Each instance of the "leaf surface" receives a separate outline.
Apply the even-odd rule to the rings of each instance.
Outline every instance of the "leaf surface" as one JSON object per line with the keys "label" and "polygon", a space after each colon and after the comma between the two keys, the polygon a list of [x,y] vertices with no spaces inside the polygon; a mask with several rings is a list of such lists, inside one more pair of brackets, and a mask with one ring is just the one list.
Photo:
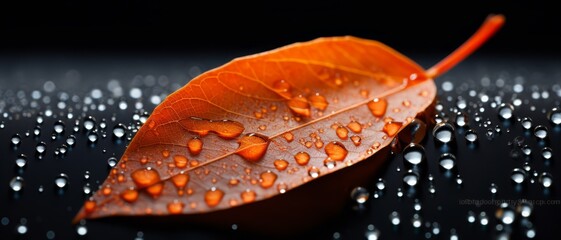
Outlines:
{"label": "leaf surface", "polygon": [[287,192],[308,182],[363,161],[390,143],[396,134],[434,101],[436,94],[434,82],[420,66],[380,42],[348,36],[319,38],[308,42],[296,43],[266,52],[235,59],[222,66],[203,73],[169,96],[155,109],[130,143],[119,162],[112,170],[100,189],[82,207],[75,220],[120,215],[156,215],[204,213],[229,208],[267,199]]}

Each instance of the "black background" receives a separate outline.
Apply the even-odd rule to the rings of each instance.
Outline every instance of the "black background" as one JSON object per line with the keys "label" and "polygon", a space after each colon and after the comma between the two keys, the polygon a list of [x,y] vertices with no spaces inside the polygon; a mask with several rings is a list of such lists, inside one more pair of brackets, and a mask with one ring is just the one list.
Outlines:
{"label": "black background", "polygon": [[177,1],[132,1],[14,1],[2,4],[0,12],[0,48],[4,51],[24,52],[41,50],[50,51],[68,51],[81,53],[109,51],[113,53],[125,51],[140,52],[176,53],[183,51],[230,51],[234,49],[250,49],[254,51],[261,51],[299,41],[305,41],[324,36],[349,35],[379,40],[405,53],[422,52],[450,51],[463,41],[478,27],[488,14],[501,13],[506,16],[507,23],[499,36],[490,42],[487,48],[494,52],[518,54],[522,53],[543,54],[560,51],[561,31],[561,17],[552,1],[450,1],[444,2],[420,1],[263,1],[252,3],[244,1]]}
{"label": "black background", "polygon": [[[168,76],[171,83],[181,86],[201,71],[207,70],[238,56],[267,50],[295,42],[326,36],[352,35],[381,41],[428,67],[454,49],[472,34],[490,13],[503,13],[506,17],[506,25],[496,35],[470,58],[436,81],[445,112],[456,104],[445,99],[461,96],[488,109],[482,115],[504,130],[491,141],[484,137],[485,128],[470,119],[471,126],[479,132],[480,144],[478,148],[469,148],[462,138],[463,130],[455,132],[458,142],[454,145],[464,185],[458,188],[454,180],[441,173],[435,161],[429,161],[428,172],[434,175],[438,193],[433,197],[428,193],[426,177],[419,185],[418,197],[423,204],[423,221],[439,222],[442,230],[440,238],[449,238],[452,227],[457,230],[460,238],[490,238],[499,235],[493,228],[498,221],[493,216],[497,206],[458,205],[458,199],[492,199],[487,186],[492,182],[499,185],[498,199],[559,199],[559,155],[560,129],[548,124],[544,111],[560,104],[552,86],[560,83],[561,19],[554,4],[543,1],[450,1],[444,3],[393,1],[263,1],[259,3],[246,3],[239,1],[185,1],[178,3],[159,1],[15,1],[0,4],[0,90],[23,90],[27,93],[42,88],[44,81],[51,80],[57,84],[57,91],[51,94],[53,98],[62,91],[85,96],[95,87],[104,90],[109,79],[121,79],[126,94],[131,87],[141,87],[147,97],[151,93],[169,93],[176,87],[169,85],[161,88],[139,85],[132,80],[137,76]],[[58,159],[51,154],[62,140],[49,142],[49,131],[40,138],[49,143],[47,158],[42,160],[31,159],[23,174],[28,185],[19,199],[7,188],[9,180],[18,173],[14,171],[13,160],[20,152],[33,156],[36,140],[26,138],[18,151],[9,147],[8,140],[13,134],[31,130],[35,124],[33,117],[13,120],[2,119],[9,127],[0,131],[0,150],[3,156],[0,163],[0,217],[9,217],[10,224],[0,227],[0,238],[44,239],[49,230],[56,233],[56,239],[114,239],[134,239],[141,231],[146,239],[240,239],[256,237],[239,231],[220,232],[188,226],[178,228],[151,226],[127,220],[88,221],[88,234],[84,237],[77,236],[75,227],[68,223],[85,200],[81,190],[83,174],[86,169],[92,173],[91,184],[104,180],[108,171],[106,160],[111,153],[119,157],[125,147],[105,138],[93,149],[85,143],[85,133],[80,132],[78,145],[64,159]],[[362,211],[355,211],[349,206],[329,223],[294,238],[315,239],[330,239],[338,234],[344,239],[363,239],[367,224],[374,224],[387,239],[424,238],[427,228],[413,229],[410,220],[413,210],[413,198],[405,197],[401,200],[395,196],[397,187],[402,187],[402,172],[398,173],[394,169],[404,167],[401,157],[396,155],[378,175],[387,181],[387,193],[379,199],[370,199]],[[514,98],[511,88],[517,75],[525,78],[525,91],[517,96],[526,102],[514,111],[518,117],[531,116],[536,123],[551,127],[551,145],[554,150],[553,164],[547,164],[538,156],[543,145],[518,124],[510,125],[498,122],[497,110],[479,102],[479,97],[468,96],[468,89],[493,96],[500,95],[508,102]],[[523,136],[533,150],[531,164],[535,170],[551,172],[554,176],[554,187],[547,195],[537,183],[527,185],[524,191],[517,190],[509,181],[512,168],[522,166],[523,160],[508,158],[511,147],[507,143],[517,136]],[[557,217],[560,205],[536,206],[532,219],[537,229],[538,238],[553,238],[559,234]],[[54,191],[52,180],[60,171],[69,174],[71,182],[68,192],[61,196]],[[486,211],[491,220],[487,227],[467,223],[466,214],[470,210],[475,212]],[[114,106],[103,113],[94,113],[98,119],[118,113],[117,122],[129,122],[134,110],[120,111]],[[480,80],[485,77],[506,80],[506,92],[499,86],[482,86]],[[434,146],[429,135],[425,146],[428,158],[436,160],[442,150]],[[28,218],[29,233],[18,237],[14,229],[20,218]],[[394,209],[401,214],[402,225],[396,230],[388,223],[388,215]],[[531,100],[533,88],[550,92],[551,98]],[[73,83],[63,78],[70,70],[80,72],[81,79]],[[445,80],[455,84],[455,91],[445,93],[440,86]],[[512,232],[512,239],[525,239],[518,223]],[[144,110],[149,111],[155,107],[144,97]],[[44,129],[50,129],[56,118],[47,118]],[[47,187],[42,195],[35,191],[40,183]],[[67,130],[74,124],[68,119]],[[135,100],[127,99],[131,107]],[[461,84],[467,84],[462,92]]]}

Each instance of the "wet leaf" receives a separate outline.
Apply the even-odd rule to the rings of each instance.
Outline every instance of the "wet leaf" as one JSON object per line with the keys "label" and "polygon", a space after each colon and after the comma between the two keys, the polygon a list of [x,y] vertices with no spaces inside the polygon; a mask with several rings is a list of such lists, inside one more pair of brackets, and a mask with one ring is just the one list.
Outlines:
{"label": "wet leaf", "polygon": [[304,184],[362,161],[368,161],[369,157],[392,142],[396,135],[410,123],[435,100],[436,88],[432,80],[469,55],[499,28],[503,20],[502,16],[495,16],[488,21],[469,41],[443,61],[427,71],[404,56],[380,42],[348,36],[319,38],[308,42],[296,43],[270,51],[235,59],[225,65],[203,73],[169,96],[156,108],[135,136],[118,163],[112,170],[99,191],[87,201],[74,220],[121,215],[162,215],[206,213],[261,201],[286,193]]}

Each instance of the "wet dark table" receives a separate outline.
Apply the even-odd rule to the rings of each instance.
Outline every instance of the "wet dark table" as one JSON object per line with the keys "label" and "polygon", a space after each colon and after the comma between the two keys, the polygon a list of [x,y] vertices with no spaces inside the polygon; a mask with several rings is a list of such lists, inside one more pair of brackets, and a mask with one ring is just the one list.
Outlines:
{"label": "wet dark table", "polygon": [[[555,58],[540,56],[513,57],[509,56],[486,56],[476,54],[436,81],[439,93],[436,105],[436,119],[453,124],[455,141],[446,147],[436,145],[430,129],[423,144],[426,154],[426,164],[414,187],[407,186],[407,167],[401,153],[393,154],[375,178],[382,179],[382,186],[376,180],[362,187],[368,192],[366,203],[360,204],[348,194],[348,206],[334,218],[319,227],[297,234],[294,238],[313,239],[472,239],[480,238],[517,239],[551,239],[561,234],[558,217],[561,212],[560,183],[561,128],[550,121],[548,113],[561,102],[561,61]],[[172,229],[93,220],[73,226],[71,220],[84,202],[87,190],[95,191],[108,174],[110,157],[119,159],[134,131],[126,130],[125,140],[115,141],[112,130],[120,123],[128,127],[137,127],[158,103],[193,77],[244,53],[218,54],[214,53],[155,56],[70,56],[51,54],[36,56],[1,56],[0,68],[0,239],[237,239],[257,238],[233,223],[231,231],[216,231],[188,226]],[[96,136],[91,135],[82,128],[88,116],[95,117]],[[430,56],[412,56],[427,68],[437,60]],[[455,157],[453,169],[449,171],[442,169],[453,162],[441,160],[442,153],[452,153]],[[469,128],[476,132],[477,141],[469,144],[465,135]],[[467,116],[467,126],[457,126],[457,111]],[[542,125],[548,134],[544,140],[535,136]],[[64,132],[56,134],[55,127],[60,119]],[[525,118],[531,118],[531,126],[526,130],[522,123]],[[37,155],[37,147],[43,141],[45,152]],[[19,145],[11,144],[16,133],[20,139]],[[510,111],[513,117],[508,120],[501,119],[500,115],[508,116]],[[68,140],[72,134],[76,137],[72,146]],[[17,161],[22,153],[27,159]],[[96,137],[95,143],[87,142]],[[60,190],[57,184],[66,186]]]}

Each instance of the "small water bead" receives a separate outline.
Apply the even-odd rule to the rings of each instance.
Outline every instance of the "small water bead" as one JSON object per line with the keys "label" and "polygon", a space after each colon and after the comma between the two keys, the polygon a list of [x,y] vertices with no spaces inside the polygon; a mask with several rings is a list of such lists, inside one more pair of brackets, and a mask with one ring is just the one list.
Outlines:
{"label": "small water bead", "polygon": [[384,179],[380,178],[379,178],[376,183],[375,185],[377,189],[377,190],[382,191],[386,189],[386,181]]}
{"label": "small water bead", "polygon": [[270,142],[267,137],[256,133],[253,133],[242,136],[238,142],[239,143],[239,147],[235,154],[241,156],[245,160],[252,162],[256,162],[260,160],[264,156],[266,152]]}
{"label": "small water bead", "polygon": [[444,153],[440,156],[439,161],[439,165],[445,170],[450,170],[454,168],[455,167],[456,159],[455,155],[451,153]]}
{"label": "small water bead", "polygon": [[81,224],[76,227],[76,231],[79,236],[84,236],[86,235],[88,231],[87,227],[83,224]]}
{"label": "small water bead", "polygon": [[508,120],[512,118],[513,117],[514,107],[514,106],[508,103],[501,103],[498,110],[499,117],[503,120]]}
{"label": "small water bead", "polygon": [[547,118],[550,122],[551,124],[556,125],[560,125],[561,123],[561,109],[556,107],[547,112]]}
{"label": "small water bead", "polygon": [[87,136],[89,144],[90,143],[96,143],[99,137],[98,133],[94,131],[91,132],[87,134],[89,135]]}
{"label": "small water bead", "polygon": [[541,154],[544,159],[551,159],[552,155],[553,157],[553,152],[551,148],[549,147],[544,147],[542,150]]}
{"label": "small water bead", "polygon": [[321,111],[325,110],[329,104],[325,97],[321,95],[318,93],[308,97],[309,103],[314,107]]}
{"label": "small water bead", "polygon": [[342,126],[338,126],[340,127],[337,127],[335,131],[336,131],[336,135],[342,140],[344,140],[348,138],[348,132],[349,132],[346,127]]}
{"label": "small water bead", "polygon": [[21,191],[22,190],[24,185],[24,181],[23,177],[19,176],[16,176],[10,180],[9,185],[12,191],[17,192]]}
{"label": "small water bead", "polygon": [[224,195],[224,192],[214,187],[211,188],[211,189],[206,192],[204,197],[206,205],[210,207],[214,207],[218,205],[221,201]]}
{"label": "small water bead", "polygon": [[466,113],[460,112],[456,114],[455,122],[456,126],[461,127],[466,127],[468,125],[469,119],[468,115]]}
{"label": "small water bead", "polygon": [[42,154],[46,151],[46,146],[47,146],[45,142],[41,142],[37,144],[35,150],[36,148],[36,151],[37,153]]}
{"label": "small water bead", "polygon": [[302,166],[307,165],[310,159],[310,155],[308,153],[304,152],[298,152],[294,157],[295,161],[300,165]]}
{"label": "small water bead", "polygon": [[521,149],[524,155],[528,156],[530,155],[532,151],[530,147],[531,146],[525,145],[521,148]]}
{"label": "small water bead", "polygon": [[202,150],[203,146],[203,142],[200,138],[196,137],[195,138],[191,138],[187,143],[187,147],[191,155],[199,155]]}
{"label": "small water bead", "polygon": [[298,96],[291,98],[287,103],[287,104],[289,108],[294,114],[305,117],[310,117],[311,113],[310,104],[306,98],[302,96]]}
{"label": "small water bead", "polygon": [[414,202],[413,209],[418,212],[419,211],[422,209],[422,206],[419,200],[420,199],[415,199]]}
{"label": "small water bead", "polygon": [[15,161],[16,166],[20,168],[24,168],[26,166],[27,162],[27,156],[24,154],[19,154]]}
{"label": "small water bead", "polygon": [[462,185],[463,184],[463,180],[459,174],[456,176],[456,182],[458,185]]}
{"label": "small water bead", "polygon": [[11,144],[15,146],[17,146],[21,143],[22,139],[20,135],[17,133],[13,135],[11,139]]}
{"label": "small water bead", "polygon": [[160,176],[157,170],[154,169],[150,167],[142,169],[135,170],[135,171],[131,173],[131,177],[135,184],[138,188],[142,188],[149,187],[159,182],[160,180]]}
{"label": "small water bead", "polygon": [[367,106],[371,112],[373,116],[374,116],[379,118],[384,116],[386,112],[388,104],[387,100],[383,99],[375,98],[375,99],[369,102],[368,102]]}
{"label": "small water bead", "polygon": [[551,187],[551,186],[553,182],[553,177],[551,173],[548,172],[544,172],[540,175],[539,180],[543,187],[547,188]]}
{"label": "small water bead", "polygon": [[59,120],[54,123],[54,131],[56,134],[60,134],[64,132],[65,125],[63,121],[61,120]]}
{"label": "small water bead", "polygon": [[467,221],[470,223],[474,223],[476,219],[476,215],[473,211],[469,210],[471,211],[468,211],[467,216]]}
{"label": "small water bead", "polygon": [[365,203],[369,198],[369,193],[367,189],[359,186],[352,189],[350,195],[351,199],[352,199],[357,202],[355,203],[361,204]]}
{"label": "small water bead", "polygon": [[489,188],[489,189],[492,194],[496,194],[498,191],[498,187],[495,183],[491,183],[490,187]]}
{"label": "small water bead", "polygon": [[507,203],[504,203],[506,202],[500,204],[499,208],[497,209],[494,216],[504,224],[508,225],[512,224],[515,220],[516,218],[516,214],[514,208]]}
{"label": "small water bead", "polygon": [[335,141],[333,141],[328,143],[325,147],[325,152],[330,159],[337,161],[343,161],[346,157],[348,153],[348,151],[342,143]]}
{"label": "small water bead", "polygon": [[478,136],[476,131],[474,129],[470,129],[466,131],[464,135],[466,141],[470,143],[473,143],[477,141],[478,140]]}
{"label": "small water bead", "polygon": [[529,117],[525,117],[521,120],[521,124],[524,129],[527,130],[531,129],[532,125],[532,119]]}
{"label": "small water bead", "polygon": [[319,168],[315,167],[312,167],[308,169],[308,175],[313,178],[315,178],[319,177],[320,173],[320,172]]}
{"label": "small water bead", "polygon": [[265,189],[268,188],[272,187],[277,179],[278,175],[270,171],[266,171],[260,174],[260,186]]}
{"label": "small water bead", "polygon": [[542,125],[537,125],[534,129],[534,136],[541,140],[545,139],[548,135],[548,131],[547,127],[546,127]]}
{"label": "small water bead", "polygon": [[422,220],[419,214],[418,213],[414,213],[416,214],[413,214],[413,216],[411,220],[412,226],[415,228],[420,228],[422,225]]}
{"label": "small water bead", "polygon": [[59,188],[60,189],[67,187],[69,182],[69,178],[65,173],[61,173],[55,178],[54,182],[55,186]]}
{"label": "small water bead", "polygon": [[108,164],[110,168],[112,168],[116,166],[118,162],[118,160],[114,157],[109,157],[107,161]]}
{"label": "small water bead", "polygon": [[16,232],[21,235],[25,235],[27,233],[28,229],[28,228],[25,223],[18,223],[20,224],[16,225]]}
{"label": "small water bead", "polygon": [[367,229],[365,233],[365,238],[368,240],[376,240],[380,239],[380,237],[381,233],[379,229],[375,228],[372,224],[369,224]]}
{"label": "small water bead", "polygon": [[481,213],[480,211],[479,218],[479,223],[483,226],[484,226],[488,225],[489,221],[489,219],[486,213],[487,212],[482,211]]}
{"label": "small water bead", "polygon": [[88,180],[90,177],[90,172],[89,171],[85,171],[84,176],[84,180]]}
{"label": "small water bead", "polygon": [[406,171],[408,172],[403,176],[403,182],[407,185],[411,187],[412,187],[416,186],[419,180],[419,175],[414,171],[410,169],[410,170]]}
{"label": "small water bead", "polygon": [[88,116],[84,119],[83,124],[83,126],[86,131],[90,131],[90,130],[94,129],[95,125],[96,125],[96,121],[94,117],[92,116]]}
{"label": "small water bead", "polygon": [[393,226],[395,226],[399,225],[401,221],[400,220],[400,216],[398,212],[396,211],[392,211],[389,216],[390,222]]}
{"label": "small water bead", "polygon": [[511,173],[511,179],[514,183],[518,184],[522,183],[526,180],[527,174],[525,170],[518,168],[514,168],[512,172]]}
{"label": "small water bead", "polygon": [[520,201],[517,205],[516,210],[520,215],[521,217],[526,218],[530,217],[533,211],[533,205],[531,202],[523,200],[524,201]]}
{"label": "small water bead", "polygon": [[432,132],[435,139],[441,143],[446,144],[452,142],[454,138],[454,133],[455,129],[450,123],[446,122],[441,122],[437,124],[436,124]]}
{"label": "small water bead", "polygon": [[40,126],[35,126],[37,127],[34,127],[33,131],[33,135],[36,137],[37,137],[41,134],[41,130]]}
{"label": "small water bead", "polygon": [[83,188],[83,193],[87,195],[89,195],[92,191],[91,185],[88,183],[87,183],[83,186],[82,190]]}
{"label": "small water bead", "polygon": [[120,123],[119,123],[113,127],[113,136],[120,139],[121,138],[123,138],[126,134],[126,126],[124,124]]}

